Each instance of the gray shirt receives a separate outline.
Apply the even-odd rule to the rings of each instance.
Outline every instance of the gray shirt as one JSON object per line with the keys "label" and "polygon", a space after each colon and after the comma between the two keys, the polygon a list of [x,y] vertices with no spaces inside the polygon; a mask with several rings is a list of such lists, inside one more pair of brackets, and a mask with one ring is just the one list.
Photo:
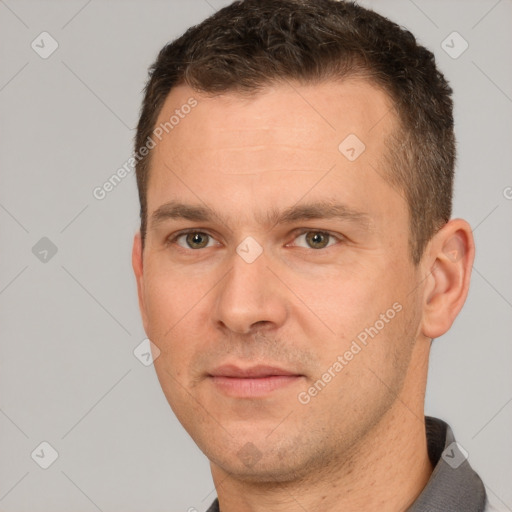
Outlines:
{"label": "gray shirt", "polygon": [[[433,472],[426,486],[407,512],[486,512],[494,509],[489,506],[484,485],[481,479],[471,467],[462,448],[456,444],[452,430],[444,421],[433,417],[425,416],[428,454],[434,468]],[[220,512],[217,498],[206,512]]]}

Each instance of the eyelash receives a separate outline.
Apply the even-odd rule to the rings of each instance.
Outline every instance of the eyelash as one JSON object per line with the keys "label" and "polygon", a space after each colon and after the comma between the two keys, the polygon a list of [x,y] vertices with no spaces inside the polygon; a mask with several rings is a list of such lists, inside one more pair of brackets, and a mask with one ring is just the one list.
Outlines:
{"label": "eyelash", "polygon": [[[205,230],[197,229],[190,229],[181,231],[166,239],[165,243],[166,247],[176,243],[176,240],[182,236],[187,235],[191,233],[198,233],[206,235],[212,238],[216,238]],[[336,235],[328,231],[312,229],[300,229],[293,231],[294,240],[300,236],[306,233],[320,233],[328,236],[335,239],[339,242],[342,242],[346,239],[340,235]],[[321,249],[309,248],[313,251],[317,252],[324,251],[337,244],[333,244]],[[187,252],[194,251],[196,252],[202,249],[194,249],[188,248],[186,249],[176,244],[179,249]],[[300,247],[298,248],[305,249],[304,247]]]}

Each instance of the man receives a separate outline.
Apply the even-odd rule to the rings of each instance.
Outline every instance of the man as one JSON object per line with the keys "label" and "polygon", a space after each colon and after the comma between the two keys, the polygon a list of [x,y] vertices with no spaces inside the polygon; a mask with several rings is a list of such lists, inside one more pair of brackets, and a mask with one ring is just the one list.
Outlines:
{"label": "man", "polygon": [[430,343],[449,329],[467,297],[474,252],[471,227],[463,219],[450,219],[455,155],[451,89],[435,65],[433,54],[417,44],[413,36],[390,21],[355,4],[326,0],[248,0],[227,6],[161,50],[147,85],[136,137],[137,177],[141,207],[141,228],[133,243],[133,263],[145,332],[161,353],[154,363],[165,396],[181,423],[210,461],[218,497],[209,511],[491,511],[482,481],[470,466],[446,422],[423,415]]}

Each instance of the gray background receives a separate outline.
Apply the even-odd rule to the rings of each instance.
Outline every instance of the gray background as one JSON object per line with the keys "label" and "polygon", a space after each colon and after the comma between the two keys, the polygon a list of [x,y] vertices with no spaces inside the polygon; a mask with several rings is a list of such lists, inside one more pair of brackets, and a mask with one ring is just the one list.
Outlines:
{"label": "gray background", "polygon": [[[140,512],[205,510],[215,495],[207,461],[177,422],[160,389],[152,366],[146,367],[132,353],[145,337],[139,315],[130,260],[132,237],[137,228],[138,205],[133,172],[100,202],[91,193],[129,159],[147,69],[160,47],[229,2],[209,0],[125,1],[0,1],[0,160],[1,176],[0,199],[1,250],[0,261],[0,510],[5,512],[134,511]],[[511,142],[512,110],[512,4],[509,0],[469,1],[361,1],[410,29],[437,57],[439,65],[454,87],[459,154],[454,216],[467,218],[474,230],[478,250],[468,302],[449,333],[433,343],[426,412],[449,421],[473,465],[496,496],[512,511],[512,286],[512,203]],[[40,468],[30,455],[43,440],[51,444],[60,456],[47,470]],[[30,45],[45,30],[60,44],[50,58],[42,59]],[[455,60],[440,45],[455,30],[469,43],[469,48]],[[42,262],[31,250],[45,236],[58,248]],[[461,49],[462,40],[451,38],[452,53]]]}

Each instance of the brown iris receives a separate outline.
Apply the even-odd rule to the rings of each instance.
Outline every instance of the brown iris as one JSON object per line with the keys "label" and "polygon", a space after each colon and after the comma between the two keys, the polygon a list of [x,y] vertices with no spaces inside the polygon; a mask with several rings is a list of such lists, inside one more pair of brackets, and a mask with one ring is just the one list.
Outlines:
{"label": "brown iris", "polygon": [[321,249],[328,245],[329,239],[329,233],[318,232],[316,231],[306,232],[306,240],[309,245],[313,248],[317,249]]}
{"label": "brown iris", "polygon": [[202,248],[206,246],[208,242],[208,234],[199,232],[195,232],[193,233],[188,233],[186,237],[186,241],[189,246],[193,248],[198,248],[198,249]]}

